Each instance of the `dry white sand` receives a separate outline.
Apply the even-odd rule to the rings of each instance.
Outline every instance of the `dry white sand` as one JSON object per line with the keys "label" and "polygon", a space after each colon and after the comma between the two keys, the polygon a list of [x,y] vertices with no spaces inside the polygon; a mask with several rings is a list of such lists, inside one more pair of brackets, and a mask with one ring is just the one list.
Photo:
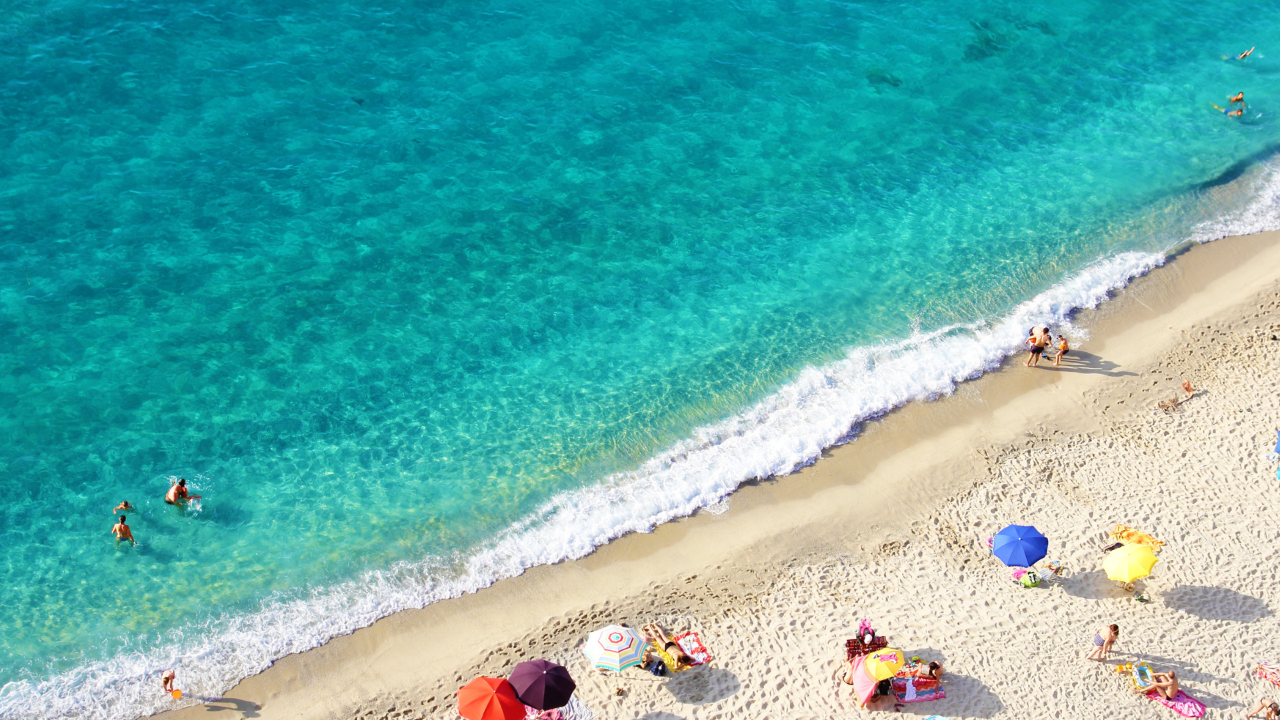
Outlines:
{"label": "dry white sand", "polygon": [[[399,615],[317,650],[284,660],[234,689],[215,717],[312,718],[455,718],[453,692],[475,675],[505,676],[518,660],[545,657],[564,662],[579,682],[578,697],[600,718],[659,720],[733,718],[840,718],[867,715],[833,676],[860,618],[867,618],[901,650],[946,664],[946,700],[897,707],[908,715],[956,718],[1175,718],[1173,712],[1131,693],[1113,664],[1140,660],[1178,672],[1185,690],[1208,706],[1208,717],[1239,717],[1268,688],[1250,675],[1256,662],[1280,660],[1280,588],[1274,556],[1280,534],[1280,482],[1269,456],[1280,420],[1280,242],[1268,235],[1235,240],[1233,249],[1198,248],[1138,284],[1112,307],[1085,319],[1092,332],[1061,370],[1009,367],[942,402],[913,406],[873,424],[864,437],[798,474],[735,494],[729,513],[673,523],[648,536],[624,538],[583,561],[535,571],[466,598]],[[617,621],[639,626],[656,619],[672,630],[696,629],[717,658],[711,665],[663,680],[632,669],[619,678],[595,674],[577,649],[591,629]],[[1008,523],[1033,524],[1051,539],[1049,557],[1066,563],[1067,577],[1031,590],[1018,587],[981,541]],[[1152,600],[1139,604],[1101,572],[1103,532],[1118,522],[1140,528],[1167,542],[1152,576],[1137,584]],[[1106,665],[1084,660],[1095,628],[1119,623],[1122,638]],[[1173,413],[1157,409],[1158,401],[1176,396],[1185,377],[1198,393]],[[174,717],[210,717],[206,706],[172,713]]]}

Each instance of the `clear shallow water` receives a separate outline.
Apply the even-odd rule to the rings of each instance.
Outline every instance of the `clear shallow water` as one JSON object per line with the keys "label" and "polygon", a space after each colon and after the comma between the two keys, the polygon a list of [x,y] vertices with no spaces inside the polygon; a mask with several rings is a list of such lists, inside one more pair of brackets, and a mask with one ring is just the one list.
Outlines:
{"label": "clear shallow water", "polygon": [[[458,592],[712,503],[746,477],[789,470],[845,436],[859,420],[982,371],[1020,340],[1026,325],[1095,301],[1182,241],[1277,225],[1252,199],[1275,185],[1264,164],[1275,142],[1280,10],[1263,3],[983,5],[787,2],[610,8],[581,3],[290,4],[29,2],[0,17],[0,328],[0,456],[5,555],[0,567],[0,715],[130,717],[162,706],[148,674],[178,662],[196,694],[213,694],[272,660],[395,610]],[[184,476],[206,497],[202,513],[180,514],[160,501],[172,475]],[[112,547],[110,508],[127,497],[139,548]],[[1208,106],[1242,89],[1251,105],[1243,121],[1229,121]],[[1260,48],[1245,64],[1220,59],[1253,45]],[[937,353],[925,364],[908,350],[921,344]]]}

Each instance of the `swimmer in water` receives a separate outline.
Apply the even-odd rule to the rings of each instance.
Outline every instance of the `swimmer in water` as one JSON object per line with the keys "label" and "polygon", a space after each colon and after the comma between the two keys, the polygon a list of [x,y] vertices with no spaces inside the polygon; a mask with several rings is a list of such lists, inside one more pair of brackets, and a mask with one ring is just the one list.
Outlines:
{"label": "swimmer in water", "polygon": [[1242,60],[1251,55],[1254,51],[1256,47],[1255,46],[1237,56],[1235,60]]}
{"label": "swimmer in water", "polygon": [[133,536],[130,528],[126,523],[126,516],[120,515],[118,523],[113,526],[112,533],[116,538],[117,544],[121,541],[127,540],[136,546],[137,544]]}
{"label": "swimmer in water", "polygon": [[113,509],[113,514],[123,511],[129,510],[133,510],[135,508],[127,500],[123,501]]}
{"label": "swimmer in water", "polygon": [[181,479],[171,487],[167,493],[165,498],[165,502],[172,505],[184,505],[189,499],[200,499],[201,495],[189,495],[186,485],[185,479]]}
{"label": "swimmer in water", "polygon": [[1244,95],[1242,91],[1233,96],[1229,100],[1229,104],[1233,105],[1239,102],[1243,108],[1245,104],[1244,101]]}
{"label": "swimmer in water", "polygon": [[175,689],[174,685],[176,678],[175,670],[169,669],[163,672],[161,677],[163,690],[168,694],[172,694]]}
{"label": "swimmer in water", "polygon": [[1212,103],[1211,104],[1214,108],[1220,111],[1229,117],[1238,117],[1242,116],[1244,111],[1242,107],[1238,109],[1231,110],[1218,106]]}

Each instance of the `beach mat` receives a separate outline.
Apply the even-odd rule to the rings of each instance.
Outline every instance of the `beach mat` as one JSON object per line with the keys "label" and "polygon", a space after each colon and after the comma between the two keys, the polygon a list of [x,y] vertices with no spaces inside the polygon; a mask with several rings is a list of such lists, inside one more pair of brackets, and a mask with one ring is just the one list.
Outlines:
{"label": "beach mat", "polygon": [[927,702],[939,700],[946,698],[945,691],[937,680],[918,678],[896,678],[892,680],[893,692],[899,702],[908,703]]}
{"label": "beach mat", "polygon": [[1206,710],[1205,705],[1180,690],[1171,701],[1166,699],[1153,689],[1145,695],[1146,697],[1172,709],[1179,714],[1186,717],[1195,718],[1204,717]]}
{"label": "beach mat", "polygon": [[675,636],[671,639],[678,644],[684,652],[694,659],[694,665],[702,665],[711,662],[713,658],[712,656],[695,632],[686,632]]}

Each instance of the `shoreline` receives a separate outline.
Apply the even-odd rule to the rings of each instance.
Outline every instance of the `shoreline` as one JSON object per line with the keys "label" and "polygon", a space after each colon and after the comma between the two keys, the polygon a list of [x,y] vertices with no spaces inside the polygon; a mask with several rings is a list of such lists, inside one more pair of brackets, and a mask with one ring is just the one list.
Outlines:
{"label": "shoreline", "polygon": [[[719,606],[808,559],[836,556],[865,563],[884,558],[910,537],[912,524],[924,521],[938,506],[984,482],[993,459],[1030,438],[1103,431],[1135,402],[1120,394],[1152,357],[1179,343],[1180,331],[1246,302],[1280,280],[1280,233],[1264,233],[1190,247],[1123,289],[1097,309],[1077,312],[1074,322],[1091,336],[1072,349],[1078,363],[1062,370],[1021,368],[1021,355],[1005,361],[999,369],[962,384],[953,395],[935,401],[911,403],[862,425],[855,440],[824,452],[821,460],[791,475],[747,483],[730,496],[728,511],[718,516],[705,511],[658,526],[652,533],[625,535],[577,561],[537,567],[473,594],[396,614],[312,650],[280,659],[273,667],[236,685],[216,706],[271,717],[347,717],[408,702],[428,717],[447,717],[459,676],[480,671],[495,673],[505,663],[562,650],[585,637],[578,627],[676,612],[713,615]],[[197,706],[159,715],[165,718],[193,718],[213,707]],[[454,637],[467,638],[460,648],[442,653],[440,643]],[[1177,386],[1170,380],[1156,390],[1170,396]],[[655,594],[655,584],[682,588]],[[518,640],[527,650],[513,653]]]}

